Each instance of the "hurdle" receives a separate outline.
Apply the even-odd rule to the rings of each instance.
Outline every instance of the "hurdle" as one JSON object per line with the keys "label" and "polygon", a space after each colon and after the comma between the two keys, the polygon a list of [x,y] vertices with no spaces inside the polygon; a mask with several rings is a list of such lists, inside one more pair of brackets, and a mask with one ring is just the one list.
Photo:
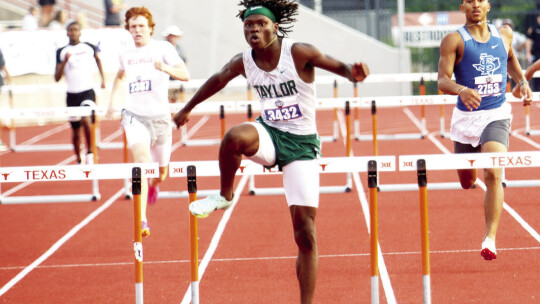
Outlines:
{"label": "hurdle", "polygon": [[[114,179],[129,178],[131,175],[126,172],[136,165],[149,170],[153,169],[153,164],[117,164],[118,173],[107,169],[110,164],[102,165],[97,164],[79,165],[51,166],[8,167],[0,167],[0,184],[9,182],[30,183],[41,181],[64,181],[68,180],[91,181],[93,186],[93,193],[87,194],[42,195],[38,196],[3,196],[0,192],[0,204],[11,205],[15,204],[36,203],[64,203],[73,202],[96,201],[101,198],[101,194],[96,191],[96,186],[101,179]],[[158,173],[152,173],[150,177],[156,177]]]}
{"label": "hurdle", "polygon": [[[8,109],[3,111],[2,116],[11,119],[12,121],[16,119],[31,119],[37,121],[41,124],[45,118],[50,119],[66,119],[70,117],[91,116],[94,123],[96,115],[103,112],[102,108],[82,106],[80,107],[64,107],[40,108]],[[14,123],[12,123],[9,134],[10,135],[9,144],[11,149],[16,152],[47,151],[62,151],[73,150],[73,144],[55,144],[33,145],[20,145],[16,143],[16,137]],[[93,129],[93,137],[96,137],[96,129]]]}
{"label": "hurdle", "polygon": [[[396,167],[395,156],[364,156],[362,157],[332,157],[318,159],[319,163],[320,173],[344,173],[365,172],[387,172],[396,171]],[[170,164],[170,177],[188,177],[188,191],[190,191],[190,202],[196,199],[195,169],[199,176],[211,177],[220,175],[217,161],[197,161],[193,162],[175,162]],[[196,222],[192,223],[190,219],[190,240],[192,244],[191,251],[191,287],[192,303],[198,303],[199,290],[198,263],[197,233]],[[274,170],[268,170],[263,166],[248,160],[242,160],[240,167],[237,171],[235,175],[270,175],[281,174],[281,172]],[[371,237],[371,244],[375,244],[375,248],[379,247],[376,235]],[[372,276],[371,281],[378,285],[378,276],[376,281]],[[372,236],[376,229],[371,229]],[[369,192],[376,194],[377,190]],[[370,210],[372,218],[374,211]],[[371,222],[376,225],[376,220]],[[376,257],[374,262],[378,263]],[[195,294],[194,287],[197,289]],[[194,221],[198,220],[194,217]]]}

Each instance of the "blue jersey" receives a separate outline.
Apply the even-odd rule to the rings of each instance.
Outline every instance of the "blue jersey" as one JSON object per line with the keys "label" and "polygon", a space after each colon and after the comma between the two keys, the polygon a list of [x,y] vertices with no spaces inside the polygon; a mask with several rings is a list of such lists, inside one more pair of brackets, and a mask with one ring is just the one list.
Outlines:
{"label": "blue jersey", "polygon": [[[480,105],[476,110],[486,110],[500,107],[505,101],[505,97],[507,78],[507,67],[508,55],[500,33],[494,25],[488,24],[491,35],[490,39],[486,43],[481,43],[475,40],[467,30],[465,26],[458,29],[464,43],[463,59],[454,67],[454,73],[457,83],[476,90],[482,98]],[[469,111],[458,95],[457,108],[463,111]]]}

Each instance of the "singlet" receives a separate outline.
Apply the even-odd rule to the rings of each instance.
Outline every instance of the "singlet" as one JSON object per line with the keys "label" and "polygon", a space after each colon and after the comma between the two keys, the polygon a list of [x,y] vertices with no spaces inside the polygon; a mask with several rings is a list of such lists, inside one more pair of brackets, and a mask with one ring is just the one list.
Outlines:
{"label": "singlet", "polygon": [[125,75],[127,86],[127,91],[125,109],[136,115],[144,117],[161,117],[165,115],[170,115],[170,110],[168,98],[169,76],[167,73],[157,70],[154,65],[155,59],[159,59],[164,63],[174,66],[182,62],[173,45],[166,41],[157,41],[151,40],[147,45],[129,50],[120,55],[120,69],[125,71]]}
{"label": "singlet", "polygon": [[[472,37],[464,26],[458,29],[459,32],[464,42],[464,51],[462,60],[454,68],[456,83],[463,85],[476,90],[480,95],[482,99],[479,107],[474,111],[491,109],[500,107],[505,101],[505,97],[507,78],[507,69],[508,53],[505,47],[500,33],[494,25],[488,24],[491,35],[490,39],[484,43],[478,42]],[[469,111],[458,95],[457,104],[457,109],[464,111]]]}
{"label": "singlet", "polygon": [[277,66],[273,71],[267,72],[258,67],[252,57],[252,50],[248,49],[243,52],[243,59],[244,67],[248,83],[254,88],[260,97],[261,111],[261,117],[266,124],[282,131],[300,135],[317,134],[315,115],[315,89],[313,83],[307,83],[302,80],[297,73],[291,51],[294,41],[284,37],[282,41],[280,58]]}
{"label": "singlet", "polygon": [[81,42],[75,45],[71,45],[69,44],[57,50],[56,55],[56,64],[59,64],[65,60],[65,57],[69,52],[70,56],[64,68],[63,72],[65,76],[67,84],[67,93],[80,93],[94,88],[94,74],[97,68],[97,65],[94,56],[97,52],[97,50],[95,46],[87,42]]}

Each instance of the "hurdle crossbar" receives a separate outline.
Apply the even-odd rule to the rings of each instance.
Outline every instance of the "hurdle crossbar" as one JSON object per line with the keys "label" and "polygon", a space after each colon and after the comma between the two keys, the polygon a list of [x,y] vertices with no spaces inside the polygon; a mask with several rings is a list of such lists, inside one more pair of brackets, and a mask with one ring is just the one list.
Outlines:
{"label": "hurdle crossbar", "polygon": [[[94,181],[106,179],[123,179],[130,178],[132,168],[136,166],[143,168],[143,177],[158,177],[159,171],[157,163],[142,164],[138,163],[132,164],[115,164],[81,165],[49,166],[13,167],[0,167],[0,186],[2,183],[25,182],[56,181],[73,181],[77,180],[81,181],[85,180]],[[0,204],[46,203],[70,202],[93,201],[101,199],[99,193],[95,193],[89,194],[44,195],[36,196],[2,196],[0,192]]]}
{"label": "hurdle crossbar", "polygon": [[[365,156],[363,157],[331,157],[319,159],[320,173],[338,173],[367,172],[367,161],[376,159],[379,166],[379,171],[396,171],[395,156],[380,156],[376,157]],[[182,177],[187,176],[187,167],[194,164],[198,169],[198,176],[220,176],[219,165],[218,161],[197,161],[195,162],[171,162],[169,165],[169,177]],[[283,173],[276,168],[268,169],[261,165],[248,160],[242,160],[241,164],[236,173],[238,175],[274,175]],[[257,188],[254,195],[270,195],[283,194],[284,190],[281,186],[274,188]],[[320,186],[320,193],[325,193],[348,192],[343,186]],[[177,197],[186,197],[186,192],[176,192]],[[209,190],[209,194],[219,193],[219,190]]]}
{"label": "hurdle crossbar", "polygon": [[[517,152],[493,153],[474,153],[452,154],[414,155],[399,155],[398,166],[398,171],[410,171],[417,170],[416,162],[421,159],[425,160],[427,170],[452,170],[463,169],[508,168],[519,168],[540,167],[540,151],[521,151]],[[413,191],[418,189],[417,184],[386,184],[378,186],[379,191]],[[511,181],[503,180],[503,186],[510,187],[535,187],[540,186],[540,180],[519,180]],[[462,189],[460,183],[456,182],[445,182],[441,183],[427,183],[427,190],[441,190]]]}

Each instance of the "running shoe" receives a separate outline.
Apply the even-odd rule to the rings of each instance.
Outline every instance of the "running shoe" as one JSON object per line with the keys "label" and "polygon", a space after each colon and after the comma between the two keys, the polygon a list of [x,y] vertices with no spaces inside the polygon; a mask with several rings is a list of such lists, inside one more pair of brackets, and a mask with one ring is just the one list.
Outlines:
{"label": "running shoe", "polygon": [[496,250],[495,241],[488,237],[486,237],[482,243],[482,247],[481,256],[486,260],[492,260],[496,259],[497,255]]}
{"label": "running shoe", "polygon": [[229,208],[232,204],[234,200],[228,201],[222,196],[217,194],[215,195],[211,195],[205,198],[206,199],[197,200],[193,202],[189,205],[189,209],[192,214],[199,218],[204,218],[214,211],[219,209],[223,209],[225,210]]}
{"label": "running shoe", "polygon": [[150,229],[148,224],[147,221],[141,221],[141,231],[142,237],[148,237],[150,234]]}
{"label": "running shoe", "polygon": [[157,202],[159,190],[159,186],[157,184],[155,187],[149,186],[148,193],[148,199],[147,201],[149,205],[153,205]]}

